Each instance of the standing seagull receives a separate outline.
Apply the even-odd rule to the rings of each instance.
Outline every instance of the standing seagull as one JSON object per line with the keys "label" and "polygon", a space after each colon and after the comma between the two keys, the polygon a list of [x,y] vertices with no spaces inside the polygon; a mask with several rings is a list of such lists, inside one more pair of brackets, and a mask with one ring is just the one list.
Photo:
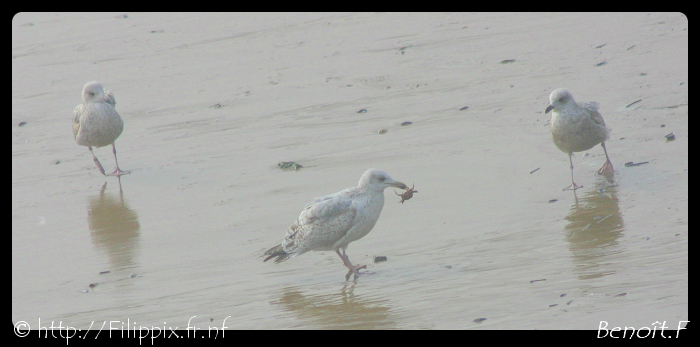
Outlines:
{"label": "standing seagull", "polygon": [[572,184],[563,190],[583,188],[574,182],[572,156],[573,152],[587,151],[599,143],[603,147],[606,157],[606,163],[599,169],[598,174],[613,174],[613,166],[609,158],[604,142],[609,139],[609,130],[605,125],[603,118],[598,111],[598,103],[594,102],[582,103],[577,103],[568,90],[561,88],[553,91],[550,95],[550,105],[546,108],[545,114],[552,110],[551,130],[554,144],[562,151],[569,155],[571,172]]}
{"label": "standing seagull", "polygon": [[297,256],[309,251],[321,251],[334,250],[339,256],[349,271],[346,276],[346,281],[352,274],[359,275],[359,270],[367,266],[352,265],[345,251],[349,243],[360,239],[370,232],[380,216],[384,203],[384,188],[393,187],[404,189],[408,188],[404,183],[393,180],[386,172],[375,169],[369,169],[361,177],[357,187],[348,188],[337,193],[315,198],[312,202],[307,204],[295,223],[288,229],[282,243],[265,252],[266,261],[276,257],[276,264],[284,261],[291,257]]}
{"label": "standing seagull", "polygon": [[88,147],[94,159],[95,164],[102,174],[106,176],[105,172],[101,164],[94,154],[92,147],[101,147],[112,144],[116,166],[116,170],[109,175],[119,176],[129,173],[129,171],[123,171],[119,168],[117,160],[116,148],[114,142],[119,137],[123,130],[124,125],[123,121],[115,109],[115,99],[113,94],[105,91],[99,82],[94,81],[86,84],[83,89],[82,94],[84,103],[77,106],[74,111],[73,124],[73,132],[76,142],[80,145]]}

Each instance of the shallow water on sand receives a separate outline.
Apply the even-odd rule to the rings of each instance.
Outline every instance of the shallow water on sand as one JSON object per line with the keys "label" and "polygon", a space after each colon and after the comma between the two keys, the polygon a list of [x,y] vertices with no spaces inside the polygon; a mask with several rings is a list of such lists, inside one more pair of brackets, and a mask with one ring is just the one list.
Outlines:
{"label": "shallow water on sand", "polygon": [[[12,210],[12,319],[35,328],[57,322],[76,328],[132,327],[267,329],[598,329],[601,320],[612,326],[652,327],[652,323],[665,320],[671,329],[688,318],[688,117],[687,20],[681,14],[563,14],[544,21],[539,14],[154,14],[20,14],[13,19]],[[311,252],[277,265],[262,262],[262,252],[281,241],[285,231],[311,199],[356,185],[360,174],[374,166],[420,191],[405,204],[388,188],[383,213],[371,234],[347,248],[352,262],[369,266],[357,280],[344,281],[346,270],[334,252]],[[562,191],[570,180],[568,158],[552,144],[544,112],[551,90],[566,86],[580,101],[597,100],[612,134],[607,148],[617,171],[611,181],[594,173],[605,159],[600,146],[574,156],[578,191]],[[72,141],[70,119],[84,83],[96,79],[114,93],[126,129],[117,142],[121,168],[132,172],[120,178],[100,176],[87,149]],[[548,31],[563,30],[577,40],[550,46]],[[110,146],[94,150],[108,172],[114,169]],[[281,171],[276,164],[291,160],[305,166],[297,171]],[[673,131],[677,140],[664,143],[664,135]],[[593,18],[604,33],[589,29]],[[376,255],[387,256],[386,262],[373,263]],[[630,160],[649,164],[625,167]]]}

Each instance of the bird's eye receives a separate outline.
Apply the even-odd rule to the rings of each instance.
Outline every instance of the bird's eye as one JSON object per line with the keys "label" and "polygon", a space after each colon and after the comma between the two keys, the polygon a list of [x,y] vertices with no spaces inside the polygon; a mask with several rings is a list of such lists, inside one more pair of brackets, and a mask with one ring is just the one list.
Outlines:
{"label": "bird's eye", "polygon": [[384,182],[385,181],[385,177],[383,176],[381,176],[377,179],[381,182]]}
{"label": "bird's eye", "polygon": [[93,92],[89,92],[90,97],[91,96],[95,96],[95,93]]}

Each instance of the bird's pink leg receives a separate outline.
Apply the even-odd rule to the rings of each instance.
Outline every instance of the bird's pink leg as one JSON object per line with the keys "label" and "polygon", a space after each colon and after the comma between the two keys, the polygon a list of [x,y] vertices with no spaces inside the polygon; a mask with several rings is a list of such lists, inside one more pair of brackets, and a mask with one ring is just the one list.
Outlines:
{"label": "bird's pink leg", "polygon": [[367,267],[366,265],[358,266],[360,265],[354,265],[350,262],[349,257],[345,254],[345,250],[344,249],[342,255],[339,250],[336,250],[336,252],[343,261],[344,265],[349,268],[349,271],[346,276],[346,280],[349,280],[350,275],[354,274],[356,276],[360,275],[358,270],[363,269]]}
{"label": "bird's pink leg", "polygon": [[93,157],[95,163],[97,167],[104,176],[106,176],[105,172],[101,164],[94,154],[92,147],[88,146],[89,149]]}
{"label": "bird's pink leg", "polygon": [[119,176],[130,173],[130,171],[123,171],[119,168],[117,158],[116,148],[114,143],[112,143],[113,148],[113,152],[115,159],[116,168],[115,171],[110,174],[112,176]]}
{"label": "bird's pink leg", "polygon": [[570,164],[571,174],[572,184],[567,187],[563,189],[564,191],[569,190],[573,190],[575,191],[576,189],[583,188],[583,186],[578,185],[574,182],[573,167],[572,157],[572,153],[569,153]]}
{"label": "bird's pink leg", "polygon": [[606,161],[603,166],[599,169],[598,173],[601,174],[612,174],[614,170],[613,171],[613,166],[609,158],[606,147],[604,142],[602,142],[601,145],[603,147],[606,157]]}

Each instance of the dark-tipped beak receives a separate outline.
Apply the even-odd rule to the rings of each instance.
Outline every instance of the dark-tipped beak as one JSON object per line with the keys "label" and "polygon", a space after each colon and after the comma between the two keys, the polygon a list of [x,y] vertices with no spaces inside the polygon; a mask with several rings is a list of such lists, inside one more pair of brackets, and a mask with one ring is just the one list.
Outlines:
{"label": "dark-tipped beak", "polygon": [[401,189],[408,189],[407,185],[403,184],[405,183],[399,182],[398,181],[390,184],[393,187]]}
{"label": "dark-tipped beak", "polygon": [[555,106],[550,105],[546,108],[545,113],[545,114],[550,112],[554,107]]}

